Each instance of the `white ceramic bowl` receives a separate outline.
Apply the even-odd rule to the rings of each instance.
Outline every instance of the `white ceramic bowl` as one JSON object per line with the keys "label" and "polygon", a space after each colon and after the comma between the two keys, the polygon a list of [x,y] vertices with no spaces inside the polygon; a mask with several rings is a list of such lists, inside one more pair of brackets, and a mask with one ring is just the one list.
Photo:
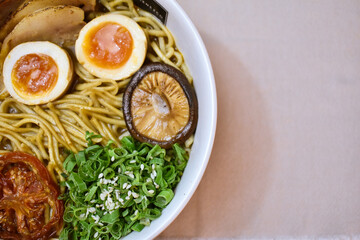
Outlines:
{"label": "white ceramic bowl", "polygon": [[199,106],[199,117],[193,146],[189,161],[181,180],[176,189],[174,198],[170,203],[163,211],[161,217],[151,222],[150,226],[146,227],[140,232],[134,232],[122,239],[126,240],[153,239],[165,229],[178,215],[189,201],[196,189],[202,177],[207,165],[211,152],[215,135],[217,115],[217,104],[215,83],[211,64],[204,44],[198,32],[193,24],[182,8],[178,4],[175,0],[157,0],[168,12],[167,26],[174,36],[178,47],[183,54],[186,62],[194,79],[194,85],[198,100]]}

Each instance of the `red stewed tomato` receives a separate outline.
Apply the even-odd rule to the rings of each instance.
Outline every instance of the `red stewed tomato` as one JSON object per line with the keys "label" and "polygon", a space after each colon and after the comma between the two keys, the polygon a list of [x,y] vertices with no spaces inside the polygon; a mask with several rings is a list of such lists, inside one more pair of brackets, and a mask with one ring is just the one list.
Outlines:
{"label": "red stewed tomato", "polygon": [[54,183],[42,162],[35,157],[26,153],[18,152],[13,152],[0,156],[0,239],[9,239],[44,240],[56,235],[60,230],[62,226],[63,205],[62,201],[58,199],[60,193],[58,186]]}

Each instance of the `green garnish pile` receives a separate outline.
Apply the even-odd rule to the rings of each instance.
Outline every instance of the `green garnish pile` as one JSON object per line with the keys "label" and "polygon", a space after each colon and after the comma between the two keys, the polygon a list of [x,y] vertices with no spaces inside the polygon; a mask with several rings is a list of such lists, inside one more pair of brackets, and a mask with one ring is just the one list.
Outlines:
{"label": "green garnish pile", "polygon": [[93,143],[92,139],[102,136],[86,133],[86,139],[88,143],[88,148],[76,154],[71,153],[64,162],[64,168],[67,173],[63,175],[66,179],[64,183],[68,190],[62,197],[65,203],[64,221],[65,225],[60,237],[61,240],[66,239],[118,239],[128,234],[132,231],[140,231],[152,221],[160,216],[162,211],[174,196],[174,190],[182,175],[187,163],[188,155],[184,149],[175,143],[170,151],[163,149],[157,145],[153,146],[147,143],[141,143],[130,137],[125,137],[121,139],[122,147],[114,149],[112,140],[104,147]]}

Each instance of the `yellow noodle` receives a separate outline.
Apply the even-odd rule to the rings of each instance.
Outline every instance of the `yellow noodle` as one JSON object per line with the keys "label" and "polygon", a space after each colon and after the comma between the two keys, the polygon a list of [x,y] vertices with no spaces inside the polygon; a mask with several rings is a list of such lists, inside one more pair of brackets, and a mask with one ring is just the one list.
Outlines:
{"label": "yellow noodle", "polygon": [[[0,128],[0,135],[7,136],[5,135],[10,135],[20,143],[20,142],[26,146],[33,151],[40,160],[42,160],[42,156],[40,151],[27,139],[26,139],[19,134],[15,133],[16,132],[9,131],[6,129]],[[23,147],[19,147],[22,149],[23,149]]]}
{"label": "yellow noodle", "polygon": [[50,113],[54,119],[58,128],[59,128],[62,135],[65,140],[66,143],[69,149],[74,152],[77,152],[77,150],[74,146],[68,135],[68,134],[65,130],[62,124],[58,118],[58,117],[55,113],[51,112]]}
{"label": "yellow noodle", "polygon": [[7,99],[3,100],[0,106],[0,112],[7,112],[9,108],[9,106],[12,102],[16,101],[15,99],[11,98],[5,98]]}
{"label": "yellow noodle", "polygon": [[15,102],[14,103],[15,108],[19,110],[24,113],[33,114],[34,112],[33,110],[26,105],[21,103]]}
{"label": "yellow noodle", "polygon": [[97,132],[97,133],[100,131],[95,131],[96,128],[93,125],[90,121],[88,116],[87,115],[85,110],[84,109],[80,109],[80,116],[82,120],[86,123],[86,125],[90,126],[90,127],[92,130],[92,132]]}
{"label": "yellow noodle", "polygon": [[42,140],[44,131],[42,130],[44,129],[39,129],[36,139],[37,146],[39,149],[44,159],[49,159],[49,156],[46,150],[45,149],[44,145]]}
{"label": "yellow noodle", "polygon": [[14,137],[10,134],[6,132],[2,132],[1,134],[0,132],[0,135],[10,140],[11,146],[12,144],[12,149],[15,150],[21,150],[21,142],[19,141]]}
{"label": "yellow noodle", "polygon": [[98,91],[94,93],[99,97],[99,98],[104,99],[105,102],[109,102],[111,103],[113,107],[117,107],[118,110],[122,105],[122,100],[121,102],[122,96],[123,95],[118,95],[114,96],[112,95],[108,95],[108,93],[106,92]]}
{"label": "yellow noodle", "polygon": [[126,79],[122,81],[118,82],[118,87],[121,88],[125,88],[129,82],[130,81],[129,77],[128,79]]}
{"label": "yellow noodle", "polygon": [[93,90],[92,92],[91,90],[90,95],[91,99],[92,98],[94,102],[94,106],[95,108],[99,108],[100,105],[97,98],[94,96],[96,95]]}
{"label": "yellow noodle", "polygon": [[134,19],[137,23],[141,24],[145,24],[143,23],[150,25],[152,27],[154,28],[152,29],[159,30],[160,30],[160,28],[156,22],[156,21],[153,20],[149,18],[143,17],[135,17]]}
{"label": "yellow noodle", "polygon": [[101,120],[108,123],[120,126],[125,128],[126,127],[125,122],[123,119],[111,118],[105,117],[101,115],[96,113],[92,113],[92,115],[93,117]]}
{"label": "yellow noodle", "polygon": [[99,104],[100,103],[108,109],[112,111],[111,112],[118,116],[120,116],[120,118],[123,118],[123,112],[119,110],[119,109],[112,106],[107,102],[101,99],[97,99],[99,100]]}
{"label": "yellow noodle", "polygon": [[172,47],[168,49],[165,56],[166,56],[166,58],[170,59],[174,54],[175,51],[174,48],[173,49]]}
{"label": "yellow noodle", "polygon": [[147,53],[147,58],[150,59],[151,62],[160,62],[161,61],[160,58],[157,57],[150,53]]}
{"label": "yellow noodle", "polygon": [[[101,127],[101,125],[100,125],[98,120],[95,118],[93,118],[90,120],[94,126],[98,129],[99,129],[99,132],[98,133],[104,137],[106,137],[106,135],[104,131]],[[101,142],[104,144],[106,142],[103,140],[103,138]]]}
{"label": "yellow noodle", "polygon": [[85,131],[89,131],[90,132],[94,131],[91,127],[84,122],[75,112],[68,110],[62,110],[63,113],[66,114],[71,117],[75,119],[80,126],[80,127],[84,128]]}
{"label": "yellow noodle", "polygon": [[181,54],[178,52],[174,52],[174,56],[177,58],[177,62],[175,63],[177,67],[180,67],[181,66],[183,62],[183,58]]}
{"label": "yellow noodle", "polygon": [[76,90],[81,91],[81,90],[90,89],[101,85],[102,83],[102,82],[98,80],[98,81],[87,83],[79,84],[76,86]]}
{"label": "yellow noodle", "polygon": [[103,122],[101,122],[101,125],[108,137],[114,141],[117,146],[120,146],[120,143],[113,132],[109,129],[108,125]]}
{"label": "yellow noodle", "polygon": [[145,32],[149,35],[156,37],[166,37],[166,33],[162,32],[164,31],[159,30],[149,29],[145,29]]}
{"label": "yellow noodle", "polygon": [[160,59],[164,62],[176,68],[178,68],[170,59],[166,58],[166,57],[162,51],[160,49],[156,43],[157,42],[151,42],[151,44],[150,44],[153,49],[157,54]]}
{"label": "yellow noodle", "polygon": [[17,132],[25,133],[30,131],[34,131],[35,132],[39,130],[36,128],[17,128],[11,125],[12,124],[8,124],[4,122],[2,123],[2,127],[10,131]]}
{"label": "yellow noodle", "polygon": [[[70,117],[70,116],[64,114],[60,114],[60,115],[59,117],[61,122],[66,122],[70,123],[75,124],[77,123],[75,119]],[[64,110],[61,110],[62,113]]]}
{"label": "yellow noodle", "polygon": [[56,124],[53,118],[46,112],[40,107],[38,106],[37,105],[34,109],[35,112],[40,116],[49,122],[53,125],[55,125]]}
{"label": "yellow noodle", "polygon": [[[82,128],[75,124],[66,120],[62,120],[64,127],[69,133],[71,135],[69,135],[70,137],[74,136],[79,137],[83,139],[86,132]],[[84,141],[85,143],[85,140]]]}
{"label": "yellow noodle", "polygon": [[[56,125],[55,127],[57,128],[52,127],[46,120],[42,119],[39,117],[35,115],[19,114],[15,114],[18,116],[25,116],[15,124],[16,127],[20,127],[24,124],[28,123],[29,122],[39,125],[42,125],[43,129],[48,129],[55,138],[63,145],[69,149],[70,148],[68,145],[56,131],[57,130],[58,130]],[[12,116],[7,116],[10,117]]]}

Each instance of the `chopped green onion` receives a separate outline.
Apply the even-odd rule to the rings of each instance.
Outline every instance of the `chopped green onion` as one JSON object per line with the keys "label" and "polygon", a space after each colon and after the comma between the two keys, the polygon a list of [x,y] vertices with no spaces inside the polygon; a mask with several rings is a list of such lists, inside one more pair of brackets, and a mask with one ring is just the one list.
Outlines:
{"label": "chopped green onion", "polygon": [[173,191],[171,189],[167,189],[162,191],[156,196],[156,201],[153,203],[157,206],[162,208],[164,207],[173,199],[174,195]]}
{"label": "chopped green onion", "polygon": [[87,190],[87,186],[86,185],[82,179],[79,175],[80,174],[78,174],[74,172],[72,172],[69,177],[69,180],[73,182],[80,192],[83,192]]}
{"label": "chopped green onion", "polygon": [[112,236],[116,238],[120,238],[121,236],[121,231],[123,227],[123,223],[119,220],[117,221],[111,225],[110,226],[110,232]]}
{"label": "chopped green onion", "polygon": [[151,221],[159,217],[162,211],[174,197],[174,190],[182,175],[188,159],[188,154],[180,145],[174,144],[172,149],[166,150],[157,145],[153,146],[147,143],[141,143],[129,136],[125,137],[120,140],[122,147],[114,148],[113,141],[109,141],[107,145],[103,146],[93,143],[93,139],[101,138],[102,136],[87,132],[85,137],[89,147],[75,154],[71,152],[64,162],[64,168],[66,172],[62,176],[66,179],[62,184],[67,187],[67,192],[60,197],[65,203],[64,221],[65,226],[60,236],[60,240],[71,239],[119,239],[134,231],[140,231],[146,226],[150,225]]}
{"label": "chopped green onion", "polygon": [[115,223],[118,219],[120,215],[119,209],[118,209],[113,212],[109,214],[103,216],[101,219],[102,222],[111,224]]}
{"label": "chopped green onion", "polygon": [[130,228],[133,230],[139,232],[146,226],[140,223],[136,223]]}
{"label": "chopped green onion", "polygon": [[110,179],[114,177],[115,176],[115,172],[114,169],[110,168],[106,168],[103,173],[105,178],[108,179]]}
{"label": "chopped green onion", "polygon": [[71,172],[76,165],[76,161],[75,157],[73,153],[71,153],[66,159],[63,164],[64,165],[64,169],[68,172]]}
{"label": "chopped green onion", "polygon": [[93,197],[96,192],[96,191],[98,187],[99,186],[93,186],[89,191],[85,198],[85,201],[90,201]]}

